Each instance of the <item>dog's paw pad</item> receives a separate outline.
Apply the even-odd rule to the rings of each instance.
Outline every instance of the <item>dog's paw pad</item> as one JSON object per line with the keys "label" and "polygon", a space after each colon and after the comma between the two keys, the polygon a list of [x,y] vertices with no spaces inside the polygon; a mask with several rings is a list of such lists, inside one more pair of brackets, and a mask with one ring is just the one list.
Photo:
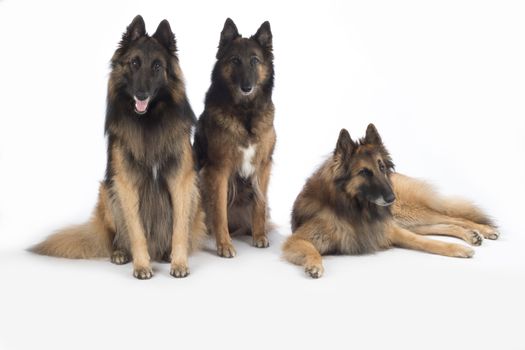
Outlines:
{"label": "dog's paw pad", "polygon": [[483,237],[478,231],[474,230],[473,230],[468,233],[469,241],[468,239],[469,243],[470,243],[475,246],[479,246],[481,245],[483,241]]}
{"label": "dog's paw pad", "polygon": [[269,247],[269,241],[267,237],[265,236],[261,236],[263,237],[254,238],[253,241],[253,246],[257,247],[258,248],[265,248]]}
{"label": "dog's paw pad", "polygon": [[123,251],[119,250],[115,250],[112,254],[111,257],[111,262],[115,264],[120,265],[128,263],[130,260],[130,256],[126,253]]}
{"label": "dog's paw pad", "polygon": [[184,265],[174,265],[176,266],[171,266],[170,273],[170,275],[176,278],[183,278],[188,276],[190,272],[188,266]]}
{"label": "dog's paw pad", "polygon": [[140,268],[135,268],[133,272],[133,276],[138,279],[143,280],[149,279],[152,278],[153,274],[153,272],[151,268],[149,267],[138,267]]}
{"label": "dog's paw pad", "polygon": [[305,267],[305,273],[311,277],[315,279],[319,278],[323,275],[324,269],[321,265],[309,265]]}
{"label": "dog's paw pad", "polygon": [[226,243],[228,244],[219,244],[217,247],[217,254],[222,257],[228,258],[232,258],[236,256],[236,251],[232,244],[230,243]]}

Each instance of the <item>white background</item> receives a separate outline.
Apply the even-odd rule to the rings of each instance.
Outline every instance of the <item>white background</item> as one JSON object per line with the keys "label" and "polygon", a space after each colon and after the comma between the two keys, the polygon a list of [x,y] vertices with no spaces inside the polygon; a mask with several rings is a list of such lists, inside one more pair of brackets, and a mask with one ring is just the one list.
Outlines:
{"label": "white background", "polygon": [[[521,1],[324,1],[320,2],[250,1],[133,1],[75,2],[0,0],[0,316],[0,349],[210,348],[245,349],[315,348],[360,349],[524,349],[525,275],[523,205],[525,194],[525,125],[525,12]],[[170,277],[167,264],[155,264],[155,278],[146,282],[132,278],[130,265],[117,267],[106,261],[76,261],[34,256],[23,250],[58,227],[86,220],[95,204],[98,183],[103,177],[106,157],[103,130],[108,63],[124,29],[140,12],[151,34],[162,19],[168,18],[176,35],[188,95],[197,116],[201,113],[223,21],[231,16],[244,36],[252,35],[264,20],[270,20],[274,36],[276,83],[274,94],[278,140],[269,196],[273,219],[280,226],[266,251],[250,247],[246,238],[235,241],[239,256],[231,260],[218,258],[210,248],[190,258],[191,275],[182,281]],[[325,258],[325,278],[310,281],[299,268],[280,260],[280,244],[290,232],[289,219],[292,204],[306,178],[334,147],[339,129],[345,126],[354,138],[362,136],[368,122],[375,122],[401,173],[428,179],[445,192],[471,198],[498,221],[502,234],[500,241],[485,241],[470,261],[396,249],[367,256]]]}

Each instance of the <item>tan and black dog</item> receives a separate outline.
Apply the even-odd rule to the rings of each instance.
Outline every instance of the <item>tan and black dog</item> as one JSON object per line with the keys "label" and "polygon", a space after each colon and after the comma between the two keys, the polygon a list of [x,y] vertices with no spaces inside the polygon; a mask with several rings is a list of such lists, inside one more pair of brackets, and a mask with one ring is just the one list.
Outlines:
{"label": "tan and black dog", "polygon": [[253,245],[260,248],[268,247],[268,212],[267,193],[276,136],[273,124],[274,116],[274,106],[272,102],[272,93],[274,77],[272,45],[272,35],[269,22],[264,22],[255,34],[249,38],[241,37],[232,19],[227,19],[221,33],[216,63],[212,73],[212,81],[205,100],[205,109],[198,122],[195,136],[194,147],[200,173],[202,196],[209,230],[216,238],[217,252],[219,256],[231,258],[235,256],[236,252],[231,240],[230,233],[252,234]]}
{"label": "tan and black dog", "polygon": [[162,21],[152,36],[147,35],[142,17],[138,15],[128,27],[111,61],[111,73],[109,78],[105,129],[108,140],[106,177],[100,186],[98,203],[90,221],[84,224],[67,228],[59,231],[31,249],[36,253],[69,258],[111,257],[111,261],[117,264],[128,263],[132,258],[135,278],[148,279],[152,277],[151,260],[171,260],[171,273],[175,278],[188,276],[188,252],[197,246],[205,234],[204,213],[201,206],[190,138],[195,117],[186,96],[182,75],[176,54],[176,42],[168,21]]}
{"label": "tan and black dog", "polygon": [[334,153],[308,180],[295,202],[292,215],[292,234],[283,245],[284,257],[292,263],[304,266],[306,273],[315,279],[323,275],[322,254],[366,254],[396,246],[448,256],[470,258],[475,252],[467,246],[434,240],[420,236],[430,234],[456,236],[474,245],[480,245],[483,237],[496,240],[498,234],[492,221],[476,206],[464,200],[456,200],[441,197],[427,184],[393,172],[394,165],[374,125],[369,124],[364,138],[354,143],[346,129],[341,130]]}

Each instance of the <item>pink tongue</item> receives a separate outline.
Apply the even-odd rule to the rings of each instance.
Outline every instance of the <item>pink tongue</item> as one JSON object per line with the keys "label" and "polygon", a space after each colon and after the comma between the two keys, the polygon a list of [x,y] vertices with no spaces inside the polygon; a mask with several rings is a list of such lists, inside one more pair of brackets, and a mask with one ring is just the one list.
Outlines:
{"label": "pink tongue", "polygon": [[137,111],[141,112],[145,112],[148,106],[149,101],[149,97],[145,100],[140,100],[135,97],[135,102],[136,102],[135,106],[137,110]]}

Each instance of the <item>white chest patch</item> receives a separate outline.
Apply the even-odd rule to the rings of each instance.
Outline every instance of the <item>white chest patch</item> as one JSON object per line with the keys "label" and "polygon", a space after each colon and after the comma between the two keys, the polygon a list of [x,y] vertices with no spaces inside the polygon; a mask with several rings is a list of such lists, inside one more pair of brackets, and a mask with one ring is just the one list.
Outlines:
{"label": "white chest patch", "polygon": [[246,148],[239,147],[241,148],[239,148],[241,152],[243,157],[241,167],[239,173],[243,178],[249,178],[254,173],[255,169],[255,168],[252,163],[252,161],[256,151],[256,146],[255,144],[251,144]]}
{"label": "white chest patch", "polygon": [[152,169],[152,173],[154,180],[157,180],[158,176],[158,164],[155,164]]}

